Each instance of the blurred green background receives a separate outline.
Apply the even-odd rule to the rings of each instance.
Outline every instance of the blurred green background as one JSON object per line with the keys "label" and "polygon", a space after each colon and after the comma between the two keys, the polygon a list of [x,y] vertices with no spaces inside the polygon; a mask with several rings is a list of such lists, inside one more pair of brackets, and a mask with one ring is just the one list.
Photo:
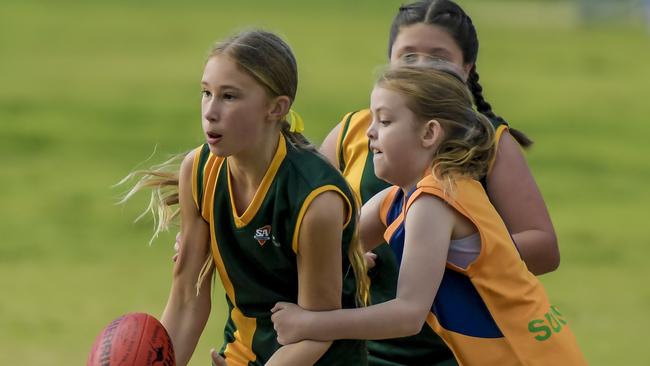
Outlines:
{"label": "blurred green background", "polygon": [[[201,66],[212,42],[251,25],[279,32],[292,46],[299,60],[300,84],[296,106],[307,122],[307,135],[318,143],[345,112],[366,107],[376,67],[385,62],[388,27],[400,1],[345,0],[311,1],[152,1],[11,0],[0,3],[0,201],[4,207],[0,227],[0,365],[83,365],[95,337],[110,320],[126,312],[140,311],[161,315],[170,284],[173,232],[147,246],[152,230],[150,221],[132,223],[147,201],[143,195],[126,206],[114,206],[121,191],[110,187],[158,149],[151,162],[161,162],[168,154],[186,151],[202,142],[199,108]],[[646,229],[650,208],[649,118],[650,28],[643,23],[638,0],[613,17],[604,16],[585,25],[578,3],[559,1],[460,1],[477,25],[481,46],[478,68],[486,96],[496,112],[537,141],[527,156],[551,212],[560,241],[562,260],[559,270],[541,278],[554,302],[565,312],[586,356],[592,365],[650,365],[648,342],[650,298],[648,257],[650,240]],[[223,289],[215,285],[214,311],[191,364],[208,365],[208,348],[221,344]]]}

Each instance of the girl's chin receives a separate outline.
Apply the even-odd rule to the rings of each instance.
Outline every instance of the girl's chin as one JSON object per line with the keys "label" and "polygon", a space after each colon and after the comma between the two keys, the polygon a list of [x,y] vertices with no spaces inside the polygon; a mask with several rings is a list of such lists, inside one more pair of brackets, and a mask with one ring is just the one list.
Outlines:
{"label": "girl's chin", "polygon": [[209,149],[212,154],[216,156],[222,157],[226,157],[230,155],[231,155],[227,150],[223,148],[223,146],[208,144]]}
{"label": "girl's chin", "polygon": [[375,167],[374,172],[376,177],[380,179],[390,183],[390,177],[385,174],[382,168]]}

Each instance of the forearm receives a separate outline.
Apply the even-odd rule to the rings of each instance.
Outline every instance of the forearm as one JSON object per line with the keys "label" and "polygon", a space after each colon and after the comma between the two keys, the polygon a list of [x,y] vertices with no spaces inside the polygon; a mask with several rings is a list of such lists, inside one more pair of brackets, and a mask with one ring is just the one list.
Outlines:
{"label": "forearm", "polygon": [[210,294],[211,290],[209,278],[211,278],[212,270],[207,270],[198,294],[196,284],[210,255],[209,242],[209,224],[203,220],[193,200],[192,185],[193,154],[189,154],[182,163],[179,179],[179,199],[181,222],[181,239],[183,246],[174,265],[172,284],[169,298],[161,319],[171,338],[175,350],[176,364],[184,366],[189,362],[201,334],[208,319],[211,305]]}
{"label": "forearm", "polygon": [[186,365],[189,361],[194,351],[209,316],[211,304],[209,293],[209,289],[203,290],[208,292],[197,296],[193,294],[190,296],[171,296],[166,306],[162,316],[161,321],[170,335],[174,348],[177,365]]}
{"label": "forearm", "polygon": [[511,234],[513,239],[522,259],[524,260],[530,272],[536,275],[541,275],[555,270],[559,267],[560,257],[556,237],[554,233],[541,230],[533,229]]}
{"label": "forearm", "polygon": [[268,366],[275,366],[279,365],[286,366],[297,366],[312,365],[318,361],[325,353],[328,350],[332,343],[331,341],[317,341],[306,340],[284,346],[277,350],[265,365]]}
{"label": "forearm", "polygon": [[333,310],[335,311],[310,312],[304,327],[300,329],[301,338],[321,341],[343,339],[364,339],[371,340],[395,338],[417,334],[426,320],[427,312],[414,306],[408,302],[398,298],[379,304],[364,308]]}

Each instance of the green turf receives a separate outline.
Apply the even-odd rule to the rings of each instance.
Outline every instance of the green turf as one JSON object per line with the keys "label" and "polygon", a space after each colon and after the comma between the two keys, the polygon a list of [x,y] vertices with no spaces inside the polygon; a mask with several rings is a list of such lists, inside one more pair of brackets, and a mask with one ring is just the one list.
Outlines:
{"label": "green turf", "polygon": [[[199,124],[199,77],[210,42],[253,24],[279,32],[292,44],[300,65],[300,85],[296,108],[304,116],[309,137],[318,142],[345,112],[366,106],[375,69],[386,60],[387,27],[400,1],[234,1],[225,5],[215,1],[176,2],[168,1],[56,1],[13,0],[0,2],[0,152],[2,159],[0,199],[5,209],[0,225],[0,255],[0,365],[83,365],[95,334],[114,317],[134,310],[160,315],[169,289],[173,234],[165,235],[148,247],[151,223],[131,224],[146,201],[142,196],[123,208],[113,205],[120,191],[109,188],[157,148],[156,162],[169,154],[187,150],[202,142]],[[646,222],[650,215],[648,124],[648,82],[650,78],[650,33],[638,23],[582,27],[572,6],[564,2],[461,1],[473,16],[482,41],[478,67],[486,96],[497,112],[533,137],[537,143],[527,156],[552,214],[561,244],[562,264],[558,271],[542,278],[551,297],[564,311],[591,365],[649,365],[650,361],[645,331],[649,328],[650,290],[641,283],[650,276],[645,256],[650,254]],[[192,364],[207,365],[209,347],[219,345],[223,315],[222,288],[215,286],[215,309]]]}

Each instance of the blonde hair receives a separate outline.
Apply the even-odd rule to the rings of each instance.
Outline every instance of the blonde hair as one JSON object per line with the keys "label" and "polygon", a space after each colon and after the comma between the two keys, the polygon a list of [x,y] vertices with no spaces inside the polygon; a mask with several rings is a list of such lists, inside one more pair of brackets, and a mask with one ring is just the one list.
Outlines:
{"label": "blonde hair", "polygon": [[458,76],[449,69],[440,70],[426,66],[402,65],[386,69],[377,81],[377,86],[395,91],[406,98],[407,107],[422,121],[437,120],[444,131],[444,135],[434,154],[432,166],[432,174],[441,181],[446,182],[449,189],[455,176],[468,176],[475,179],[481,179],[486,173],[495,153],[494,128],[487,118],[474,110],[472,97],[467,87]]}
{"label": "blonde hair", "polygon": [[[250,75],[264,87],[270,96],[288,96],[293,103],[297,90],[297,67],[295,58],[289,46],[278,35],[257,29],[240,33],[224,41],[214,44],[207,59],[220,55],[226,55],[234,61],[242,71]],[[120,202],[124,203],[140,190],[151,189],[151,194],[148,207],[138,219],[149,213],[153,213],[155,230],[151,242],[162,232],[167,231],[179,213],[178,207],[172,207],[178,204],[178,189],[180,162],[185,155],[180,153],[163,163],[146,170],[133,171],[117,185],[135,180],[137,181]],[[354,270],[357,283],[357,301],[365,303],[368,297],[369,280],[366,274],[365,260],[358,241],[356,238],[349,243],[348,258]],[[284,118],[281,122],[281,132],[292,145],[298,148],[317,152],[314,146],[301,133],[290,131],[290,123]],[[210,252],[204,263],[196,283],[197,295],[204,280],[214,272],[214,261]]]}
{"label": "blonde hair", "polygon": [[366,261],[359,238],[358,224],[359,220],[359,215],[352,219],[355,220],[355,229],[348,250],[348,259],[354,272],[356,285],[356,294],[355,298],[357,306],[366,306],[371,303],[370,290],[370,279],[368,275],[368,269]]}
{"label": "blonde hair", "polygon": [[[258,83],[264,87],[269,95],[273,97],[282,96],[288,96],[293,104],[297,93],[298,77],[297,64],[294,56],[288,44],[275,34],[261,30],[248,30],[235,35],[224,41],[216,43],[209,52],[208,59],[221,55],[229,56],[238,66],[242,70],[254,78]],[[281,131],[288,141],[297,147],[314,151],[316,150],[306,137],[299,132],[290,132],[290,124],[285,117],[281,121]]]}

